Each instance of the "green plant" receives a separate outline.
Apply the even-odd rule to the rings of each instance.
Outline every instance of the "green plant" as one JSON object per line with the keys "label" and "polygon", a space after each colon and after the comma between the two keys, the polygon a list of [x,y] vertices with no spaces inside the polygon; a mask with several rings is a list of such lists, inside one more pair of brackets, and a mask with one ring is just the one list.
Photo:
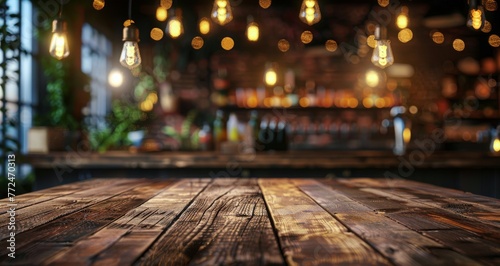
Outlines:
{"label": "green plant", "polygon": [[107,125],[105,127],[97,128],[87,128],[88,139],[92,149],[101,152],[103,152],[113,147],[118,147],[130,144],[127,138],[128,133],[142,128],[143,124],[148,120],[148,115],[140,110],[137,106],[137,104],[116,100],[112,105],[112,109],[106,120]]}
{"label": "green plant", "polygon": [[71,107],[73,102],[69,79],[71,79],[67,62],[59,61],[51,57],[44,57],[41,61],[47,81],[46,88],[47,93],[48,111],[45,115],[40,116],[36,118],[35,124],[39,125],[55,127],[61,127],[72,130],[78,129],[78,123],[72,113]]}
{"label": "green plant", "polygon": [[198,148],[199,142],[199,129],[193,129],[194,123],[197,116],[197,110],[191,110],[186,117],[183,122],[180,129],[176,129],[175,127],[168,125],[162,128],[162,132],[166,135],[178,141],[181,145],[181,149],[191,149],[193,150]]}

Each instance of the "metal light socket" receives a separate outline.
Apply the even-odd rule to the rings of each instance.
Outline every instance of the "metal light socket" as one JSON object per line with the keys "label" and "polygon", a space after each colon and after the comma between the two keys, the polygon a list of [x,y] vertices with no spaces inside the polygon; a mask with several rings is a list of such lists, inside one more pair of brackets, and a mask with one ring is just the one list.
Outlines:
{"label": "metal light socket", "polygon": [[126,41],[138,42],[140,41],[139,36],[139,31],[137,27],[133,24],[126,26],[123,29],[123,39],[121,40]]}
{"label": "metal light socket", "polygon": [[62,18],[58,18],[54,20],[53,19],[52,26],[52,32],[55,33],[62,33],[67,31],[67,25],[66,20],[65,22]]}

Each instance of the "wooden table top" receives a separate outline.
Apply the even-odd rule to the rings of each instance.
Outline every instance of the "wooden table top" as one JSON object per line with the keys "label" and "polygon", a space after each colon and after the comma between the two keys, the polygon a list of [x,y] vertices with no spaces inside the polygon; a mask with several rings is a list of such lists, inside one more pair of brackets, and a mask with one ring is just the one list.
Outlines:
{"label": "wooden table top", "polygon": [[[204,179],[97,179],[55,187],[22,195],[15,198],[15,259],[8,256],[11,251],[1,248],[0,264],[5,265],[218,265],[475,265],[500,265],[500,200],[405,180],[381,179]],[[8,227],[10,214],[5,212],[1,216],[0,237],[6,244],[11,237]]]}

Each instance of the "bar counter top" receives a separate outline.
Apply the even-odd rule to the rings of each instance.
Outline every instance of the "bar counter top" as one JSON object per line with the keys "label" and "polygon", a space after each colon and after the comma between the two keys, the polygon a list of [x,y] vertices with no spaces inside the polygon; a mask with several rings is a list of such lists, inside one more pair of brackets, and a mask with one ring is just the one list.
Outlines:
{"label": "bar counter top", "polygon": [[235,163],[244,168],[350,168],[392,168],[404,165],[410,165],[416,168],[500,168],[500,156],[486,152],[444,151],[431,152],[422,150],[408,151],[404,156],[397,156],[388,151],[297,151],[224,154],[217,152],[186,152],[180,151],[158,152],[143,152],[111,151],[103,153],[94,153],[73,151],[65,152],[54,152],[47,154],[28,154],[28,162],[37,168],[52,168],[58,165],[66,165],[76,169],[81,168],[137,168],[141,169],[156,168],[224,168],[229,163]]}
{"label": "bar counter top", "polygon": [[[292,178],[235,178],[139,179],[107,178],[89,180],[55,187],[14,197],[9,203],[10,211],[1,215],[0,239],[13,244],[1,250],[0,265],[268,265],[500,265],[500,200],[407,180],[380,178],[332,179]],[[8,228],[9,220],[16,226],[15,232]]]}

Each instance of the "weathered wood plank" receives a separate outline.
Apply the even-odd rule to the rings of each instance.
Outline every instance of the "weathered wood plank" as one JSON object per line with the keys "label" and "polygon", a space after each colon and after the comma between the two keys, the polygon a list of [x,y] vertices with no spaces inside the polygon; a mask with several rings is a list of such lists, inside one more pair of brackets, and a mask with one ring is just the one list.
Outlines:
{"label": "weathered wood plank", "polygon": [[[362,185],[359,189],[361,192],[368,193],[391,200],[403,203],[407,208],[401,210],[407,210],[414,209],[415,212],[423,213],[428,221],[436,222],[449,225],[453,228],[461,228],[478,234],[486,237],[495,238],[500,238],[500,228],[489,222],[466,215],[455,209],[445,208],[435,202],[431,202],[425,199],[420,199],[411,194],[401,193],[395,189],[373,188],[369,188]],[[355,182],[351,183],[331,181],[323,181],[331,186],[341,186],[345,184],[347,186],[357,186]],[[358,194],[352,197],[365,204],[370,206],[370,201],[358,196],[359,192],[356,193]]]}
{"label": "weathered wood plank", "polygon": [[423,234],[444,244],[455,249],[460,251],[462,253],[472,257],[489,257],[500,256],[500,241],[495,242],[487,239],[482,238],[473,233],[465,232],[462,230],[432,230],[423,232]]}
{"label": "weathered wood plank", "polygon": [[119,180],[127,180],[125,179],[91,179],[83,181],[76,182],[36,191],[16,196],[16,204],[17,202],[16,211],[21,209],[35,204],[39,204],[43,202],[63,196],[72,194],[77,192],[81,192],[85,190],[102,186],[115,183]]}
{"label": "weathered wood plank", "polygon": [[[341,203],[329,204],[339,197],[344,198],[349,197],[348,193],[344,192],[340,186],[334,188],[330,188],[314,180],[297,179],[293,181],[297,186],[326,210],[339,219],[339,221],[356,234],[397,265],[447,265],[451,260],[461,261],[460,265],[474,265],[474,261],[456,252],[451,251],[443,253],[440,257],[434,255],[436,248],[445,248],[441,244],[414,231],[390,219],[379,212],[375,212],[375,207],[369,208],[362,204],[354,200],[345,200]],[[338,204],[353,206],[361,211],[343,213],[337,209]]]}
{"label": "weathered wood plank", "polygon": [[[21,233],[53,220],[59,217],[78,211],[91,205],[102,201],[140,185],[145,180],[137,179],[128,180],[118,181],[111,186],[102,186],[64,196],[27,207],[20,210],[16,213],[16,232]],[[4,222],[0,227],[0,240],[7,238],[8,234],[7,227],[8,219],[5,217],[0,217]]]}
{"label": "weathered wood plank", "polygon": [[496,226],[500,228],[500,203],[489,198],[460,191],[407,180],[399,179],[389,179],[385,178],[375,179],[358,178],[351,180],[346,180],[342,179],[338,181],[347,183],[351,186],[367,188],[379,188],[379,189],[407,199],[416,199],[418,202],[431,205],[437,208],[442,208],[480,221],[489,224]]}
{"label": "weathered wood plank", "polygon": [[[437,208],[418,202],[418,200],[400,197],[379,189],[363,187],[361,189],[367,193],[368,191],[375,194],[392,200],[399,201],[412,206],[405,210],[389,213],[385,213],[385,215],[407,227],[422,234],[426,234],[429,230],[443,232],[440,234],[446,236],[446,232],[456,232],[464,236],[468,236],[473,235],[483,246],[487,250],[496,250],[499,237],[497,230],[493,227],[482,223],[478,223],[456,213]],[[436,237],[430,237],[446,246],[455,250],[460,250],[460,253],[473,258],[477,257],[477,250],[464,248],[451,241],[445,241]],[[325,181],[334,189],[344,189],[344,183],[336,183],[332,185],[330,181]],[[359,197],[359,193],[355,195],[356,200],[363,204],[368,197]],[[491,260],[491,256],[482,260],[481,263]],[[473,248],[475,244],[471,244]],[[348,188],[350,191],[352,188]]]}
{"label": "weathered wood plank", "polygon": [[272,230],[272,226],[267,214],[263,199],[255,180],[247,179],[218,179],[199,195],[189,207],[179,218],[161,237],[151,248],[139,263],[145,265],[185,265],[189,264],[200,265],[280,265],[284,262]]}
{"label": "weathered wood plank", "polygon": [[[141,186],[117,195],[109,199],[47,223],[22,233],[16,235],[16,247],[18,251],[16,255],[16,264],[26,264],[34,260],[31,254],[36,254],[40,258],[48,258],[59,250],[53,249],[47,249],[41,242],[58,242],[70,244],[80,238],[93,233],[113,221],[125,214],[129,210],[136,207],[149,199],[176,181],[172,180],[157,181],[155,180],[144,180]],[[8,253],[8,250],[0,250],[0,257]]]}
{"label": "weathered wood plank", "polygon": [[[357,236],[353,234],[343,225],[308,196],[303,193],[287,179],[259,179],[259,183],[280,241],[286,261],[289,265],[326,265],[331,264],[354,265],[387,265],[391,263]],[[340,204],[343,198],[335,203]]]}
{"label": "weathered wood plank", "polygon": [[[118,261],[113,265],[131,265],[148,247],[172,222],[206,186],[210,180],[208,179],[184,179],[168,187],[160,193],[134,209],[128,211],[125,215],[114,221],[92,235],[82,238],[67,249],[62,250],[52,257],[44,261],[44,264],[51,265],[82,265],[87,265],[94,262],[105,261],[107,262]],[[142,243],[131,247],[127,245],[137,238],[141,239]],[[119,257],[117,261],[117,256],[124,253],[128,255]]]}

